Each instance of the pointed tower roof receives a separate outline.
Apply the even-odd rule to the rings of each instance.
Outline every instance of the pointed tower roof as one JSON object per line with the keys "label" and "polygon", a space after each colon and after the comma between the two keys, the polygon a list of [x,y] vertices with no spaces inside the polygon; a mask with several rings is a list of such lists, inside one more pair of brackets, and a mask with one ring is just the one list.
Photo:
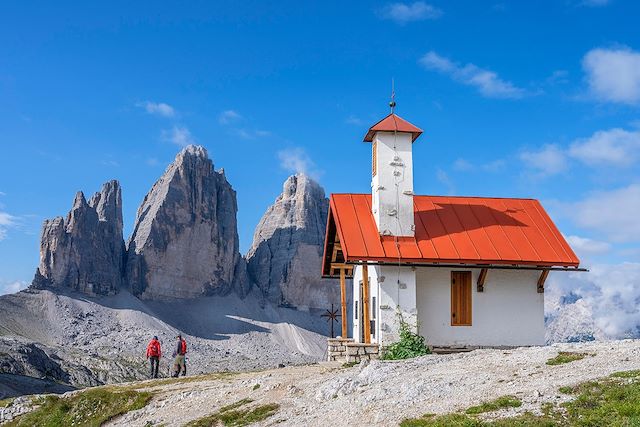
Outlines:
{"label": "pointed tower roof", "polygon": [[417,127],[393,113],[391,113],[370,128],[364,138],[364,142],[372,142],[375,133],[380,131],[391,132],[397,132],[412,133],[412,142],[416,140],[420,136],[423,131]]}

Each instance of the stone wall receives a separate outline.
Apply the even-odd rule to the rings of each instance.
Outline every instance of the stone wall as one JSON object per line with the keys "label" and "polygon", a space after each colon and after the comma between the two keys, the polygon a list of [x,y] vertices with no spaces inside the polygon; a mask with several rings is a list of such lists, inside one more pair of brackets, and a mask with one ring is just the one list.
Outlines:
{"label": "stone wall", "polygon": [[328,361],[346,361],[346,344],[353,343],[353,339],[347,338],[327,338],[328,352]]}
{"label": "stone wall", "polygon": [[328,340],[328,361],[342,361],[346,363],[358,363],[364,360],[369,360],[378,359],[379,355],[379,348],[378,344],[370,344],[356,343],[353,339],[333,338]]}

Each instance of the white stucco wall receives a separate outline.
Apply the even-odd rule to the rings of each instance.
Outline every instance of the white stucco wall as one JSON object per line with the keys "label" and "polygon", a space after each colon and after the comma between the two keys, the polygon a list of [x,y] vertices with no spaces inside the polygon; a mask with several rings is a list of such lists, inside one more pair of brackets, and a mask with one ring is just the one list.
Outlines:
{"label": "white stucco wall", "polygon": [[476,284],[480,269],[455,269],[455,271],[472,271],[472,326],[451,326],[451,270],[444,268],[417,268],[417,297],[419,334],[425,337],[428,344],[438,346],[512,346],[543,345],[545,341],[544,310],[544,294],[537,292],[536,286],[540,271],[506,270],[489,270],[482,293],[477,293]]}
{"label": "white stucco wall", "polygon": [[[369,265],[368,270],[370,289],[370,320],[375,320],[375,324],[372,330],[371,342],[380,344],[384,346],[398,340],[399,323],[398,312],[402,314],[403,319],[415,328],[417,323],[416,288],[416,273],[409,267],[379,266]],[[361,302],[360,297],[359,284],[362,279],[362,265],[354,268],[353,288],[354,302],[352,306],[353,338],[358,342],[362,341],[360,329],[361,319],[356,319],[356,309],[360,307]]]}
{"label": "white stucco wall", "polygon": [[380,234],[388,234],[398,236],[414,236],[413,179],[412,147],[411,134],[407,133],[377,132],[373,138],[377,149],[376,161],[377,165],[377,174],[372,177],[372,212]]}
{"label": "white stucco wall", "polygon": [[389,345],[399,339],[399,315],[400,313],[405,322],[415,328],[418,318],[418,313],[416,297],[416,271],[410,267],[401,267],[387,265],[378,267],[380,273],[379,280],[379,312],[377,325],[379,329],[378,337],[380,337],[378,342],[383,346]]}

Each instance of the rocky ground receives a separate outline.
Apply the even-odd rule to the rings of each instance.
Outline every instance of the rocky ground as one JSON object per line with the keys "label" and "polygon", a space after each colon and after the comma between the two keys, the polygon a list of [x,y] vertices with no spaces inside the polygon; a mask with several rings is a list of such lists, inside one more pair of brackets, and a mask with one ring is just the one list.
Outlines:
{"label": "rocky ground", "polygon": [[[215,412],[223,406],[232,404],[242,399],[252,399],[251,405],[277,403],[281,405],[276,414],[256,425],[314,426],[327,425],[373,425],[394,426],[404,419],[430,413],[440,414],[453,412],[506,395],[517,396],[522,402],[522,407],[505,410],[493,416],[511,416],[528,411],[539,413],[542,405],[548,402],[559,403],[571,397],[559,392],[558,388],[608,376],[615,372],[640,368],[640,340],[567,344],[506,350],[477,350],[472,352],[447,355],[431,355],[405,361],[363,363],[353,367],[345,367],[335,362],[218,376],[208,376],[168,382],[164,380],[125,384],[120,387],[151,391],[155,395],[145,408],[131,412],[110,422],[110,426],[150,426],[154,425],[181,426],[190,421]],[[560,350],[588,353],[584,359],[555,366],[546,365],[546,361],[556,356]],[[22,402],[18,406],[23,409],[26,403]]]}
{"label": "rocky ground", "polygon": [[[63,295],[41,290],[31,290],[0,297],[0,372],[12,375],[25,376],[79,387],[143,379],[147,377],[145,350],[150,337],[157,335],[163,343],[165,354],[170,356],[177,333],[185,334],[189,348],[189,374],[223,371],[243,371],[314,362],[323,359],[326,348],[325,336],[316,331],[324,332],[327,323],[315,313],[303,312],[269,305],[261,306],[257,298],[219,297],[204,297],[194,300],[144,302],[123,291],[116,295],[94,299],[76,294]],[[0,399],[24,393],[35,393],[50,390],[29,382],[34,387],[12,388],[16,378],[0,377]],[[170,357],[166,357],[161,364],[161,375],[167,376]]]}

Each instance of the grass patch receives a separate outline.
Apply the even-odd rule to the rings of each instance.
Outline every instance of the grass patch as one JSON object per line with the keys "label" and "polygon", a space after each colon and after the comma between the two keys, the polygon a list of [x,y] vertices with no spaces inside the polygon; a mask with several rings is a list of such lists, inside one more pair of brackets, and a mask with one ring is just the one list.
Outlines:
{"label": "grass patch", "polygon": [[206,374],[193,376],[174,378],[170,378],[147,380],[148,382],[137,384],[132,386],[133,389],[137,389],[176,384],[180,384],[216,380],[227,379],[237,375],[237,373],[231,372],[220,372],[216,373]]}
{"label": "grass patch", "polygon": [[253,392],[254,391],[258,390],[261,386],[259,383],[256,383],[252,388]]}
{"label": "grass patch", "polygon": [[5,408],[9,406],[10,406],[14,399],[15,398],[9,398],[7,399],[1,399],[0,402],[0,408]]}
{"label": "grass patch", "polygon": [[[582,426],[586,427],[613,426],[640,426],[640,371],[626,371],[613,374],[609,377],[596,381],[586,382],[573,387],[562,387],[561,392],[573,395],[574,399],[557,407],[547,402],[541,406],[542,415],[535,415],[527,413],[514,417],[491,420],[483,420],[476,415],[487,411],[472,411],[473,416],[468,412],[464,414],[459,413],[439,416],[427,415],[418,418],[403,420],[401,427],[547,427]],[[484,405],[468,409],[480,408]]]}
{"label": "grass patch", "polygon": [[353,361],[355,362],[346,362],[342,364],[342,368],[350,368],[355,366],[359,364],[360,363]]}
{"label": "grass patch", "polygon": [[95,388],[66,397],[51,395],[44,397],[40,403],[40,407],[33,411],[21,416],[7,424],[7,426],[39,426],[43,427],[66,426],[78,426],[97,427],[118,416],[134,410],[141,409],[148,403],[152,396],[151,392],[140,392],[128,390],[118,392],[104,388]]}
{"label": "grass patch", "polygon": [[226,406],[221,407],[219,411],[217,411],[221,413],[223,412],[227,412],[233,410],[250,403],[254,401],[251,399],[246,398]]}
{"label": "grass patch", "polygon": [[633,370],[629,371],[623,371],[614,373],[610,376],[613,378],[635,378],[640,377],[640,370]]}
{"label": "grass patch", "polygon": [[246,426],[267,419],[276,413],[281,406],[277,404],[268,404],[245,408],[242,408],[253,401],[250,399],[243,399],[239,401],[223,407],[217,412],[211,415],[187,423],[185,427],[211,427],[221,425],[232,427],[237,427]]}
{"label": "grass patch", "polygon": [[471,407],[466,410],[466,414],[472,415],[477,414],[496,411],[500,409],[514,407],[520,407],[522,404],[521,400],[513,396],[502,396],[490,402],[486,402],[480,405]]}
{"label": "grass patch", "polygon": [[435,416],[431,414],[428,414],[419,418],[407,419],[401,422],[400,426],[403,427],[470,427],[483,426],[482,422],[463,414],[450,414],[439,416]]}
{"label": "grass patch", "polygon": [[546,364],[552,366],[564,364],[583,359],[587,355],[586,353],[570,352],[559,352],[559,354],[553,358],[547,360]]}

